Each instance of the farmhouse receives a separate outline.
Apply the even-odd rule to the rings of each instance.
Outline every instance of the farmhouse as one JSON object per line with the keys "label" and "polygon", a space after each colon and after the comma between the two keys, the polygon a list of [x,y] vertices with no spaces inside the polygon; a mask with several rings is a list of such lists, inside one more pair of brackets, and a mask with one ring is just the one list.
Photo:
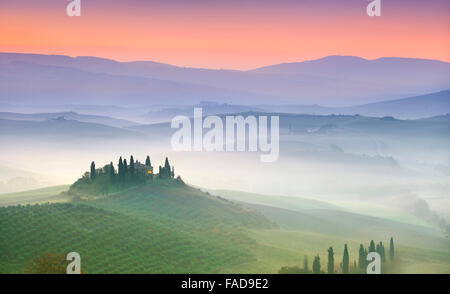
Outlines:
{"label": "farmhouse", "polygon": [[144,175],[153,176],[154,174],[153,167],[154,166],[150,165],[143,164],[138,161],[136,161],[135,164],[135,170],[137,174]]}

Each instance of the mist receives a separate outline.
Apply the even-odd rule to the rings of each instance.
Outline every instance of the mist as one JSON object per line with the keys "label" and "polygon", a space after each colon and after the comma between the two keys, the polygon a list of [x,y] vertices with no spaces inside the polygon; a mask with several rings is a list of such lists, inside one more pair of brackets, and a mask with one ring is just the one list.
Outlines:
{"label": "mist", "polygon": [[[176,131],[167,124],[159,124],[142,127],[120,128],[118,134],[114,128],[108,136],[96,136],[95,129],[91,126],[89,135],[82,129],[77,133],[72,130],[69,134],[63,128],[53,132],[22,136],[2,133],[1,166],[30,173],[9,172],[1,173],[2,193],[22,190],[11,179],[21,177],[30,179],[28,184],[24,181],[23,190],[51,184],[71,184],[89,169],[90,161],[95,161],[97,168],[113,162],[116,166],[120,156],[128,159],[132,154],[136,160],[143,161],[148,154],[154,166],[162,165],[166,156],[175,167],[175,173],[183,178],[188,184],[206,189],[220,189],[244,191],[263,194],[291,196],[324,200],[335,203],[361,203],[403,208],[407,207],[419,198],[426,200],[431,209],[447,217],[450,213],[449,184],[450,159],[448,149],[450,142],[448,133],[430,132],[430,126],[426,140],[409,131],[408,121],[398,121],[398,132],[392,131],[392,125],[388,126],[389,132],[383,136],[385,120],[371,120],[367,129],[350,128],[348,122],[344,127],[335,121],[333,128],[325,128],[323,121],[316,123],[320,128],[314,128],[306,121],[310,116],[280,116],[280,156],[276,162],[266,163],[260,161],[260,152],[174,152],[170,144],[171,135]],[[316,116],[315,119],[344,119],[338,117]],[[412,128],[420,135],[420,128],[411,120]],[[448,124],[444,124],[444,131],[448,130]],[[433,127],[439,130],[440,124]]]}

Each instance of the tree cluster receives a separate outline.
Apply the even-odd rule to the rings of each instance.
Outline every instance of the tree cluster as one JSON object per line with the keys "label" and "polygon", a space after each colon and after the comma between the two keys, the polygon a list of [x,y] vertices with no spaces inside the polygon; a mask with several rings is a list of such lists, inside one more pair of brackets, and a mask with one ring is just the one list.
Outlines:
{"label": "tree cluster", "polygon": [[159,178],[166,179],[174,178],[174,166],[170,166],[168,158],[166,157],[164,166],[163,167],[159,166],[159,175],[158,173]]}
{"label": "tree cluster", "polygon": [[[128,161],[124,158],[120,157],[117,164],[117,171],[112,162],[101,168],[97,168],[94,161],[91,162],[90,168],[90,172],[87,172],[70,187],[70,191],[76,194],[99,195],[108,195],[109,193],[119,191],[129,187],[135,186],[156,179],[173,179],[175,175],[173,166],[170,166],[168,158],[166,157],[164,166],[159,168],[159,173],[155,175],[153,172],[153,168],[149,156],[147,156],[144,164],[138,161],[131,155]],[[180,176],[175,181],[182,183]]]}
{"label": "tree cluster", "polygon": [[[350,257],[347,244],[344,245],[344,249],[342,257],[342,261],[340,264],[341,271],[343,274],[356,273],[365,273],[368,264],[367,257],[368,253],[372,252],[376,252],[380,254],[382,264],[386,262],[386,251],[384,245],[381,241],[376,245],[372,239],[367,249],[361,243],[359,249],[358,263],[354,260],[352,270],[350,267]],[[297,266],[289,267],[286,266],[281,268],[279,272],[281,274],[306,274],[310,273],[317,274],[326,273],[321,268],[320,256],[316,255],[313,260],[312,271],[309,270],[308,265],[308,259],[305,255],[303,269]],[[335,266],[335,253],[333,248],[331,245],[327,251],[328,255],[327,273],[332,274],[336,273]],[[395,257],[393,237],[390,238],[389,259],[393,263]]]}

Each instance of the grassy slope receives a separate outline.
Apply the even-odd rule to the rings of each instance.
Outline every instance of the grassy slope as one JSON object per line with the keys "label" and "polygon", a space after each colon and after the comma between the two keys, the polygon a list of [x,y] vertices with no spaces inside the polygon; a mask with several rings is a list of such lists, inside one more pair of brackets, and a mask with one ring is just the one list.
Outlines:
{"label": "grassy slope", "polygon": [[194,188],[187,186],[169,185],[163,181],[162,182],[150,184],[144,189],[140,188],[128,190],[122,193],[100,200],[86,203],[86,204],[105,209],[115,211],[131,216],[143,219],[152,218],[156,218],[161,221],[170,222],[174,222],[187,225],[201,225],[201,227],[212,228],[243,225],[247,227],[267,227],[268,221],[260,214],[224,199],[217,198]]}
{"label": "grassy slope", "polygon": [[50,202],[57,202],[67,200],[67,198],[62,197],[58,197],[60,193],[68,190],[69,185],[60,185],[58,186],[54,186],[38,189],[21,192],[5,194],[0,194],[0,206],[37,203]]}
{"label": "grassy slope", "polygon": [[[368,242],[371,238],[388,243],[385,227],[397,230],[394,236],[404,234],[405,238],[398,240],[398,261],[394,270],[398,273],[450,273],[450,249],[447,241],[428,235],[413,226],[393,221],[345,212],[325,202],[281,196],[281,201],[276,201],[273,196],[227,191],[213,193],[259,204],[242,203],[238,205],[213,197],[194,188],[162,184],[142,186],[101,199],[69,204],[42,205],[25,208],[16,207],[0,208],[0,235],[8,237],[0,239],[0,272],[22,272],[27,261],[41,253],[79,251],[82,256],[82,263],[86,272],[114,273],[197,272],[276,273],[283,265],[303,265],[304,254],[308,256],[310,267],[313,255],[320,254],[323,268],[326,266],[326,249],[332,245],[335,249],[337,266],[342,254],[344,242],[349,245],[351,264],[356,257],[359,244]],[[271,220],[276,221],[282,226],[282,230],[277,229],[258,213],[247,210],[245,206],[257,210]],[[45,190],[37,190],[26,193],[14,193],[19,196],[45,195]],[[409,246],[412,242],[423,242],[423,248]],[[46,190],[50,193],[57,192],[59,188]]]}
{"label": "grassy slope", "polygon": [[105,199],[77,203],[53,204],[34,206],[0,208],[0,235],[7,238],[0,238],[0,272],[23,272],[28,261],[46,252],[61,253],[76,251],[82,255],[82,266],[87,273],[181,273],[216,272],[237,264],[251,262],[256,257],[249,250],[257,245],[249,235],[249,229],[274,227],[265,218],[256,213],[250,213],[238,206],[227,201],[215,198],[190,187],[155,185],[145,185]]}
{"label": "grassy slope", "polygon": [[[327,250],[329,246],[333,246],[335,253],[335,265],[337,270],[342,259],[344,244],[348,244],[350,259],[350,266],[353,267],[353,261],[357,261],[359,245],[362,242],[367,248],[368,244],[367,239],[361,240],[352,240],[351,239],[311,232],[306,232],[291,230],[253,230],[251,236],[256,240],[259,245],[253,249],[252,253],[256,256],[256,260],[228,268],[226,272],[237,273],[275,273],[283,266],[298,266],[303,267],[303,259],[307,255],[309,263],[309,269],[311,269],[313,256],[319,255],[321,260],[322,268],[325,271],[327,262]],[[398,245],[395,266],[390,266],[389,273],[450,273],[450,252]],[[380,240],[386,244],[388,240]]]}
{"label": "grassy slope", "polygon": [[217,190],[212,193],[240,202],[244,206],[259,212],[279,224],[283,229],[322,233],[327,235],[364,240],[368,238],[382,238],[386,236],[396,236],[399,242],[408,245],[440,250],[450,250],[450,241],[444,238],[441,232],[436,228],[429,225],[424,225],[415,218],[403,215],[397,220],[391,210],[388,214],[383,214],[382,208],[378,208],[370,214],[356,213],[356,209],[348,211],[342,207],[335,206],[326,202],[294,197],[263,195],[233,191],[221,191]]}
{"label": "grassy slope", "polygon": [[390,220],[410,224],[417,225],[430,228],[434,228],[435,226],[416,216],[404,210],[398,208],[386,206],[379,204],[365,202],[361,201],[340,201],[335,203],[341,207],[345,207],[345,211],[355,213],[363,214],[365,215],[379,217]]}
{"label": "grassy slope", "polygon": [[278,223],[283,228],[289,230],[295,230],[309,232],[315,232],[331,236],[335,236],[350,239],[359,239],[363,240],[378,239],[385,239],[391,236],[395,236],[397,243],[431,249],[440,250],[450,250],[450,240],[443,237],[442,233],[435,229],[420,226],[401,223],[381,218],[339,211],[327,210],[311,210],[300,212],[266,206],[248,204],[248,207],[260,212],[270,219]]}
{"label": "grassy slope", "polygon": [[450,241],[442,236],[436,229],[421,225],[414,218],[402,217],[403,222],[397,221],[391,217],[387,218],[377,217],[348,212],[342,209],[331,209],[327,203],[301,198],[252,194],[235,191],[213,191],[213,193],[231,199],[239,199],[246,202],[239,202],[243,205],[260,212],[269,219],[280,224],[282,230],[253,230],[252,235],[260,246],[254,248],[253,252],[257,257],[256,261],[230,268],[230,272],[276,272],[281,266],[292,265],[303,266],[303,258],[307,254],[311,266],[313,256],[319,254],[322,261],[322,266],[326,266],[327,248],[332,245],[337,253],[336,260],[341,258],[344,244],[348,243],[352,263],[357,256],[360,243],[367,244],[371,238],[387,244],[389,236],[395,236],[398,249],[398,260],[395,266],[391,271],[397,273],[450,273]]}
{"label": "grassy slope", "polygon": [[432,225],[413,215],[402,210],[377,204],[360,201],[341,201],[333,203],[306,198],[285,196],[259,194],[229,190],[208,190],[214,195],[219,195],[233,201],[262,205],[302,212],[306,210],[317,209],[327,209],[343,211],[358,214],[362,214],[368,216],[380,217],[384,219],[433,228]]}
{"label": "grassy slope", "polygon": [[250,203],[270,206],[274,207],[283,208],[299,211],[310,209],[334,209],[338,210],[341,209],[337,206],[326,202],[306,198],[283,196],[265,195],[245,192],[228,190],[208,190],[214,195],[219,195],[227,199],[234,201]]}

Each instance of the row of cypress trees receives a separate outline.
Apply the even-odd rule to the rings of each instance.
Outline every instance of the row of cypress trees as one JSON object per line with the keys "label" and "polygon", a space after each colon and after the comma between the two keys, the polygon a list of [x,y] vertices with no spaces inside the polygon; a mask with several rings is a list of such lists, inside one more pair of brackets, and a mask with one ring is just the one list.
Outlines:
{"label": "row of cypress trees", "polygon": [[[136,165],[140,164],[137,160],[136,162],[131,154],[128,164],[126,157],[124,160],[121,156],[119,159],[117,167],[117,173],[112,162],[97,170],[94,161],[91,162],[89,177],[92,182],[96,182],[95,180],[100,177],[103,186],[108,190],[110,185],[124,187],[136,184],[144,181],[148,178],[146,171],[144,174],[142,170],[137,169]],[[147,167],[151,167],[150,157],[148,155],[146,158],[145,164]]]}
{"label": "row of cypress trees", "polygon": [[[118,165],[118,172],[116,173],[114,166],[112,162],[108,165],[104,167],[108,169],[108,172],[112,178],[116,175],[121,179],[125,177],[127,175],[131,175],[129,176],[134,177],[136,175],[135,164],[137,161],[135,161],[133,155],[130,156],[129,164],[127,163],[127,159],[122,159],[122,157],[119,158]],[[96,169],[94,161],[91,162],[90,171],[90,179],[94,181],[97,176],[98,172]],[[146,157],[145,165],[149,167],[151,166],[151,162],[149,156]],[[166,159],[166,163],[168,161],[167,157]]]}
{"label": "row of cypress trees", "polygon": [[[86,172],[84,175],[71,185],[70,190],[73,193],[79,195],[107,195],[111,192],[119,191],[125,188],[130,187],[149,181],[153,181],[156,177],[159,179],[175,179],[174,167],[170,165],[168,158],[165,158],[165,162],[163,167],[159,166],[159,174],[155,175],[149,156],[146,156],[145,165],[138,161],[131,155],[129,161],[121,157],[119,158],[116,170],[112,162],[100,168],[96,168],[95,162],[92,160],[90,167],[90,172]],[[175,180],[176,184],[184,184],[184,183],[179,175]]]}
{"label": "row of cypress trees", "polygon": [[[368,250],[364,248],[363,244],[360,245],[359,252],[359,257],[358,261],[360,270],[361,269],[365,269],[367,265],[367,261],[366,259],[369,252],[376,252],[380,254],[381,259],[382,263],[386,261],[386,251],[384,245],[381,241],[377,244],[375,245],[373,239],[370,243]],[[390,241],[389,256],[389,260],[393,262],[395,254],[394,243],[393,238],[391,237]]]}
{"label": "row of cypress trees", "polygon": [[[131,156],[128,164],[126,157],[125,159],[119,158],[118,165],[118,169],[117,174],[112,162],[108,165],[101,169],[97,170],[95,166],[95,162],[93,160],[90,167],[90,172],[89,176],[92,182],[94,181],[100,173],[108,173],[110,177],[109,178],[111,182],[126,183],[131,184],[142,179],[144,175],[138,174],[138,170],[135,169],[137,162],[131,154]],[[158,177],[164,179],[169,179],[175,177],[174,166],[171,166],[167,157],[166,156],[164,166],[159,166],[159,170]],[[146,166],[151,167],[151,163],[149,155],[147,156],[145,163]]]}
{"label": "row of cypress trees", "polygon": [[[367,266],[367,260],[366,260],[368,253],[372,252],[376,252],[380,254],[381,259],[382,263],[386,261],[386,256],[384,246],[381,240],[377,245],[372,239],[368,249],[365,249],[363,244],[360,244],[359,253],[359,257],[358,261],[360,270],[364,270]],[[348,248],[346,243],[344,249],[342,263],[341,262],[342,273],[347,274],[349,273],[349,266],[350,258]],[[328,260],[327,273],[331,274],[335,273],[335,269],[334,256],[335,254],[332,246],[330,246],[328,250]],[[318,255],[314,257],[312,268],[313,273],[317,274],[321,273],[320,257]],[[390,261],[394,261],[395,252],[393,239],[391,236],[390,240],[389,257]],[[305,257],[305,271],[307,271],[307,261]],[[356,267],[356,260],[355,262],[355,269]]]}

